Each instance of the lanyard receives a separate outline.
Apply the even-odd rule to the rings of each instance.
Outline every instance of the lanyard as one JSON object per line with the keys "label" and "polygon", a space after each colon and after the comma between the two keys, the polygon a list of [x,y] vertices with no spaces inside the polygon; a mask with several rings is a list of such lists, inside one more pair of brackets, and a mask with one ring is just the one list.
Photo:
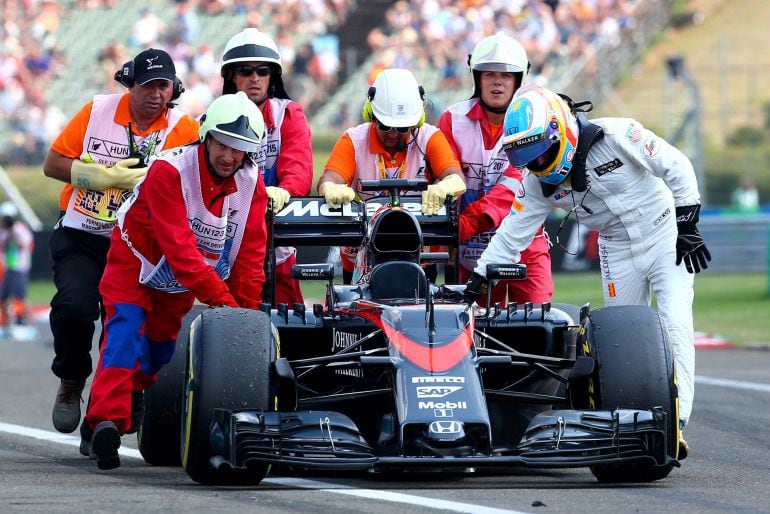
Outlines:
{"label": "lanyard", "polygon": [[126,129],[127,131],[128,143],[130,152],[129,157],[138,157],[140,161],[139,165],[146,165],[149,156],[154,155],[157,144],[159,140],[160,131],[156,131],[146,138],[145,139],[150,141],[146,146],[144,152],[140,149],[136,142],[133,134],[131,122],[129,122]]}
{"label": "lanyard", "polygon": [[380,179],[382,180],[390,178],[403,178],[405,172],[406,162],[406,155],[401,164],[396,172],[394,172],[393,176],[389,177],[386,169],[384,159],[382,154],[377,154],[377,164],[379,172]]}

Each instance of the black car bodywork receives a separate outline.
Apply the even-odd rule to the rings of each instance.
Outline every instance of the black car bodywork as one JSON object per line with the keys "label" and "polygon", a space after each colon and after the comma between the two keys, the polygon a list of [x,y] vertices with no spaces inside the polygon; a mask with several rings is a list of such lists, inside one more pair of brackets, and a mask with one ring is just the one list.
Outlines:
{"label": "black car bodywork", "polygon": [[[672,354],[665,327],[652,309],[636,306],[597,309],[556,303],[471,307],[462,302],[464,286],[429,284],[421,265],[422,258],[441,259],[447,256],[422,253],[423,245],[457,246],[457,213],[452,202],[437,217],[422,216],[417,202],[399,192],[424,186],[406,181],[385,181],[368,185],[389,191],[386,197],[332,211],[320,198],[295,199],[271,221],[273,245],[361,245],[361,283],[335,286],[331,264],[295,266],[295,278],[328,280],[326,302],[309,307],[280,305],[258,311],[239,309],[207,309],[189,326],[182,401],[182,464],[195,481],[207,483],[258,483],[275,463],[301,469],[372,470],[430,470],[523,466],[546,468],[589,467],[600,481],[651,481],[665,477],[677,463],[678,416]],[[488,269],[489,279],[524,277],[525,267],[501,264]]]}

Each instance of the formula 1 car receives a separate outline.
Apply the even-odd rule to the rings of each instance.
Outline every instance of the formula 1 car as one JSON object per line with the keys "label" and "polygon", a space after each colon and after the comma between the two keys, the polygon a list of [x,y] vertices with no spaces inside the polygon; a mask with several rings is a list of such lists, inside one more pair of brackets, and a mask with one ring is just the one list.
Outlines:
{"label": "formula 1 car", "polygon": [[[646,482],[665,478],[678,463],[678,403],[669,335],[657,312],[645,306],[601,308],[553,303],[479,307],[463,303],[464,285],[433,285],[427,279],[421,263],[447,258],[445,254],[423,253],[424,245],[457,246],[457,203],[449,202],[438,216],[422,216],[418,197],[402,196],[401,192],[426,188],[425,181],[401,180],[366,181],[363,188],[386,191],[386,196],[332,210],[320,197],[297,198],[270,220],[272,245],[359,245],[359,283],[337,286],[332,264],[298,265],[292,271],[295,278],[328,281],[325,304],[264,307],[260,310],[202,307],[191,313],[179,341],[180,357],[147,393],[147,411],[140,435],[140,450],[150,464],[167,464],[180,460],[173,448],[181,446],[181,463],[193,481],[214,484],[258,484],[275,464],[306,470],[431,471],[509,467],[555,468],[588,467],[601,482]],[[500,263],[487,269],[490,280],[526,277],[526,266]]]}

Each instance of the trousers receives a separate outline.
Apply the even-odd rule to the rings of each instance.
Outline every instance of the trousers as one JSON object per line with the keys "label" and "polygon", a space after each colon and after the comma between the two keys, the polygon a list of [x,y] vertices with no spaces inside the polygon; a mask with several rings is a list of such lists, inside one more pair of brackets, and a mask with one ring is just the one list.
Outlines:
{"label": "trousers", "polygon": [[90,354],[95,327],[94,322],[99,319],[103,321],[104,315],[99,287],[106,263],[110,242],[108,238],[65,227],[57,227],[48,241],[53,262],[53,279],[57,291],[51,301],[51,309],[49,320],[53,338],[55,356],[51,365],[52,373],[62,379],[83,382],[90,376],[93,366]]}

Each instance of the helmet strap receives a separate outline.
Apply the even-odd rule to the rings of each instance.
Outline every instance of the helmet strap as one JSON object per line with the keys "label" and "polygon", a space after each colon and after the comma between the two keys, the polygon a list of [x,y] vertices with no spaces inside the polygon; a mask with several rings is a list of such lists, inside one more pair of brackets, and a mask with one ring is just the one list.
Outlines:
{"label": "helmet strap", "polygon": [[505,114],[507,110],[508,107],[493,107],[489,105],[485,102],[481,96],[479,96],[479,102],[483,109],[491,112],[497,114]]}

